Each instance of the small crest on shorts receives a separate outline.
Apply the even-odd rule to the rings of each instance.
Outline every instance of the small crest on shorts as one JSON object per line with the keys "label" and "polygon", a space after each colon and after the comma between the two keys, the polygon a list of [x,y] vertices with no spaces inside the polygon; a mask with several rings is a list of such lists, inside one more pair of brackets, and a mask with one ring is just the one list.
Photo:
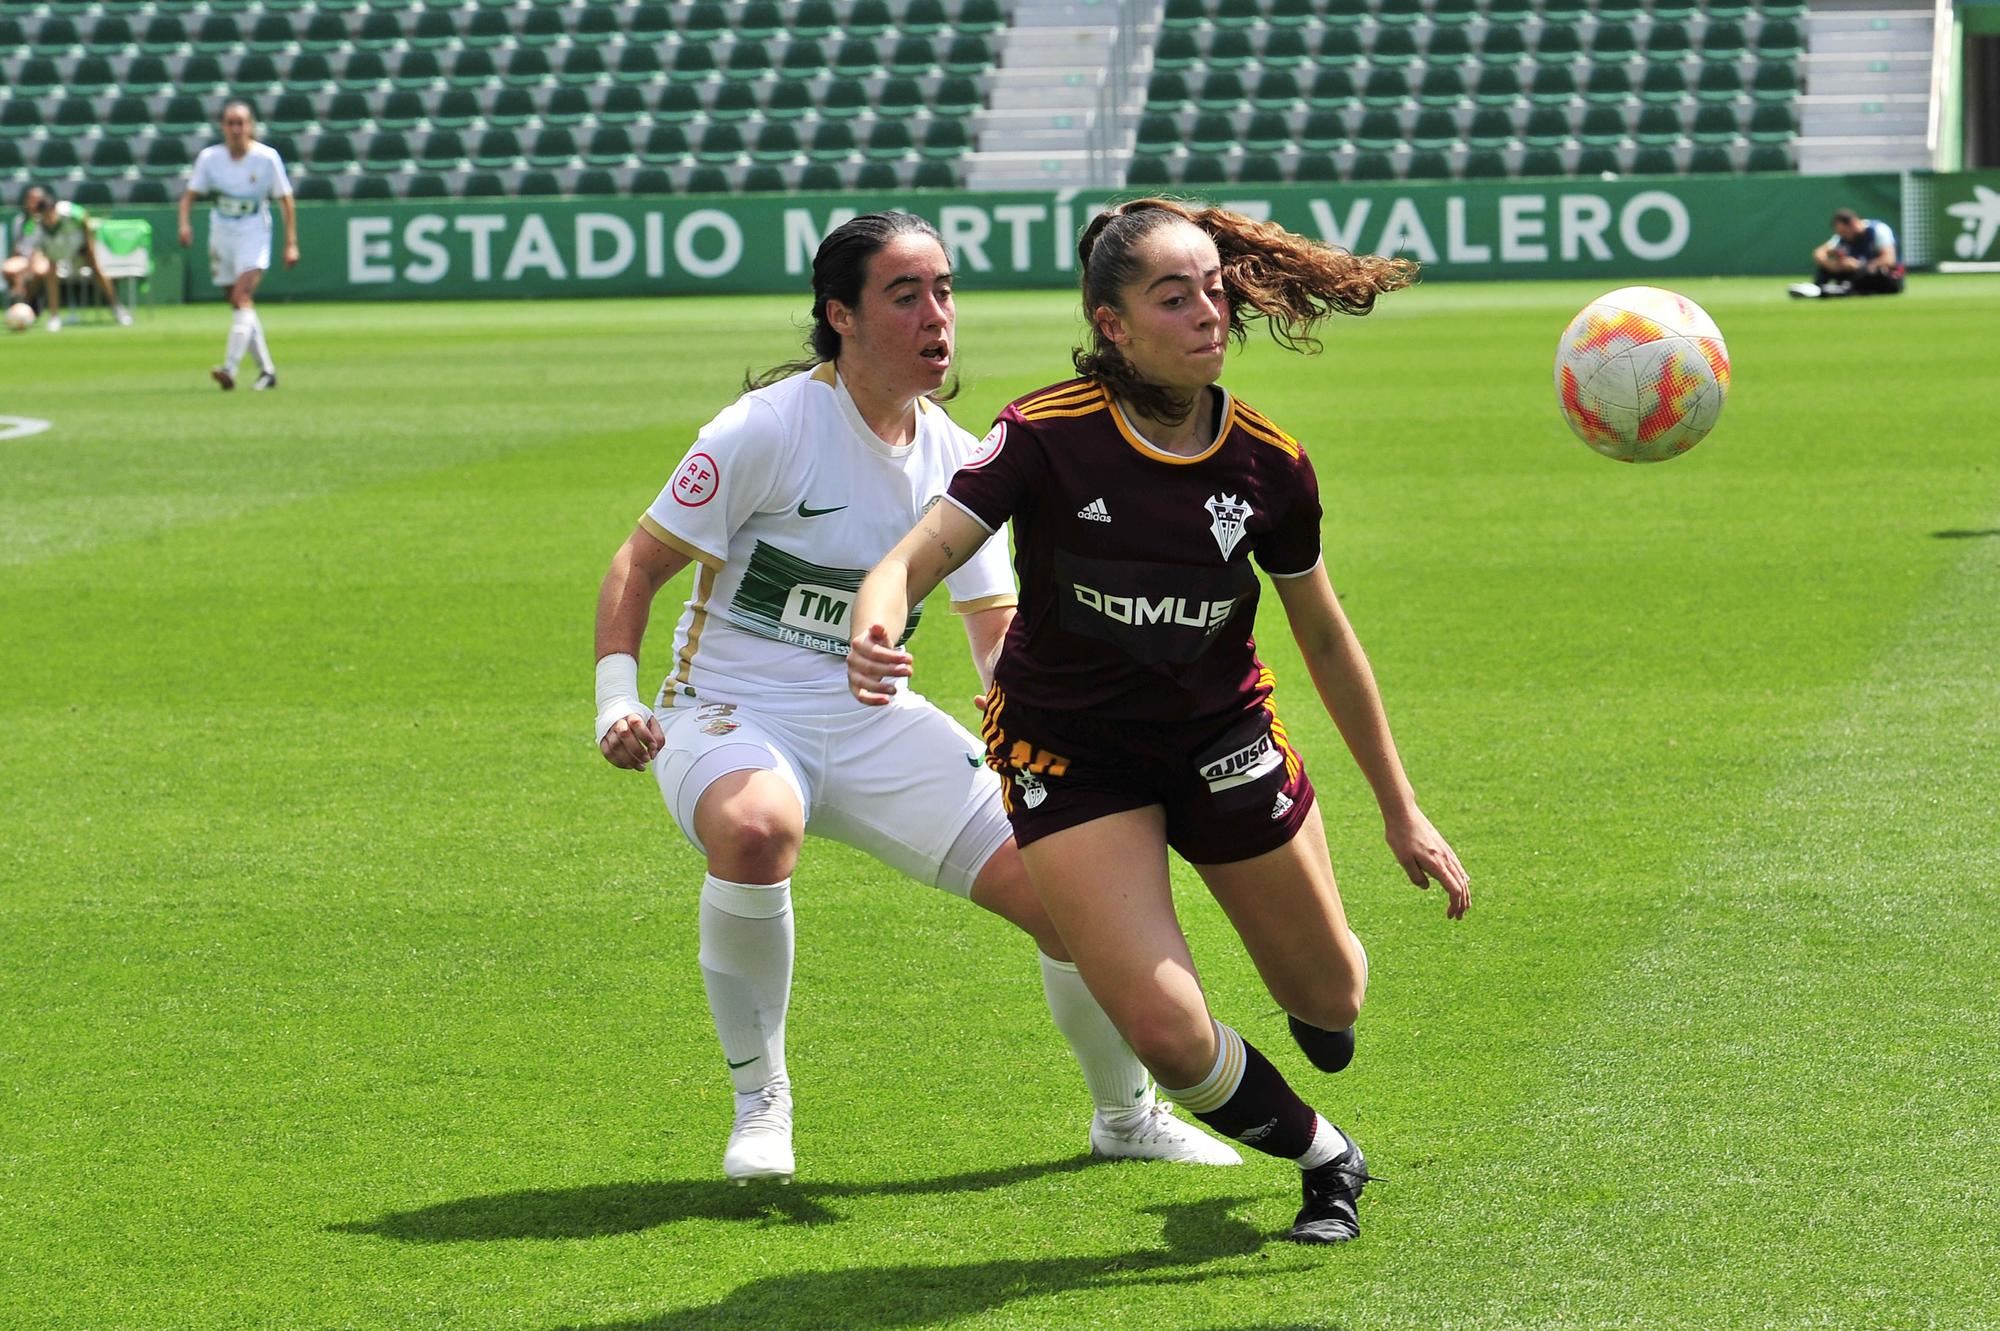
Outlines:
{"label": "small crest on shorts", "polygon": [[696,714],[702,733],[718,737],[736,731],[742,723],[732,716],[737,705],[729,703],[709,703],[698,708]]}
{"label": "small crest on shorts", "polygon": [[1211,497],[1204,503],[1212,518],[1210,529],[1224,558],[1229,558],[1245,533],[1245,523],[1252,511],[1249,504],[1232,495],[1222,494]]}
{"label": "small crest on shorts", "polygon": [[1031,809],[1038,807],[1044,802],[1048,794],[1046,785],[1033,773],[1023,770],[1012,773],[1012,779],[1026,806]]}

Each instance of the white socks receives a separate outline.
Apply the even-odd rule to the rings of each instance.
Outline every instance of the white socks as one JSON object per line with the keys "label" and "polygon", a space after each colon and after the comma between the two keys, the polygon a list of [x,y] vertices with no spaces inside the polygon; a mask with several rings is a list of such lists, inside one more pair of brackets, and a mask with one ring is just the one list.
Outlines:
{"label": "white socks", "polygon": [[1321,1115],[1315,1114],[1315,1123],[1312,1141],[1307,1151],[1297,1162],[1301,1170],[1309,1170],[1328,1163],[1346,1149],[1349,1142],[1342,1130],[1332,1125]]}
{"label": "white socks", "polygon": [[274,374],[275,366],[268,349],[260,318],[254,308],[249,311],[251,332],[249,346],[250,353],[263,373]]}
{"label": "white socks", "polygon": [[707,874],[702,885],[699,914],[700,964],[711,1011],[736,1093],[745,1095],[785,1076],[784,1032],[794,957],[794,932],[788,879],[771,885],[736,884]]}
{"label": "white socks", "polygon": [[253,309],[236,309],[233,314],[223,365],[224,370],[233,375],[250,343],[256,323],[256,316]]}
{"label": "white socks", "polygon": [[1067,1042],[1080,1067],[1099,1115],[1118,1125],[1154,1103],[1152,1079],[1088,989],[1073,963],[1057,961],[1038,951],[1045,995],[1054,1023]]}

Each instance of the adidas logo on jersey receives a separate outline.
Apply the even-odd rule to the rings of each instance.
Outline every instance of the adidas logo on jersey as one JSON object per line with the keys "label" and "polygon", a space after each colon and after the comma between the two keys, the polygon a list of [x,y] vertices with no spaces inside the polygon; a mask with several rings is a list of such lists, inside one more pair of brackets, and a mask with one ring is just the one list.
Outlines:
{"label": "adidas logo on jersey", "polygon": [[1107,523],[1113,521],[1104,501],[1101,497],[1092,501],[1077,512],[1077,518]]}
{"label": "adidas logo on jersey", "polygon": [[1281,790],[1277,793],[1270,816],[1272,820],[1282,819],[1294,806],[1294,801]]}

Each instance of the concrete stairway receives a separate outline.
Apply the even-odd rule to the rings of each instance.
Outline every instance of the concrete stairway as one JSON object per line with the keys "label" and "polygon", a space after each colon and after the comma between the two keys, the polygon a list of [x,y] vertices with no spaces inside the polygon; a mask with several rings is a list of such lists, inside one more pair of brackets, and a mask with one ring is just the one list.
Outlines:
{"label": "concrete stairway", "polygon": [[[1131,118],[1144,94],[1144,73],[1134,72],[1128,107],[1114,108],[1108,123],[1099,124],[1099,109],[1115,53],[1122,8],[1157,9],[1153,1],[1123,6],[1116,0],[1016,0],[1001,50],[988,107],[973,117],[974,151],[963,159],[966,186],[973,189],[1041,189],[1115,183],[1122,178],[1123,150],[1129,149]],[[1150,64],[1150,41],[1128,56]]]}
{"label": "concrete stairway", "polygon": [[1805,18],[1807,50],[1802,70],[1804,93],[1799,99],[1800,135],[1795,144],[1799,170],[1809,173],[1920,169],[1932,165],[1925,141],[1929,110],[1934,6],[1927,0],[1814,0]]}

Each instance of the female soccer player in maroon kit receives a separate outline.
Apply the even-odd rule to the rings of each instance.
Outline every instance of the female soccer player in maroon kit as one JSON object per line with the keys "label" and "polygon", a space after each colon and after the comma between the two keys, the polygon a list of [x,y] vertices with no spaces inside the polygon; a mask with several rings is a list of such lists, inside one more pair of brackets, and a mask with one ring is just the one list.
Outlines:
{"label": "female soccer player in maroon kit", "polygon": [[1234,213],[1141,199],[1094,219],[1077,246],[1093,345],[1075,353],[1080,376],[1012,403],[946,494],[866,579],[857,600],[848,680],[859,700],[882,704],[913,662],[885,630],[1010,519],[1023,597],[987,699],[984,734],[1030,878],[1091,990],[1170,1097],[1216,1131],[1301,1165],[1304,1201],[1289,1238],[1332,1243],[1358,1236],[1357,1201],[1368,1176],[1360,1147],[1301,1100],[1264,1056],[1209,1011],[1172,904],[1166,849],[1188,860],[1226,911],[1309,1059],[1329,1072],[1347,1064],[1367,978],[1366,954],[1345,920],[1311,786],[1271,704],[1273,682],[1251,639],[1260,586],[1251,559],[1270,577],[1318,690],[1382,808],[1388,845],[1415,884],[1441,883],[1454,919],[1469,906],[1469,881],[1455,854],[1419,808],[1401,765],[1369,666],[1323,569],[1315,474],[1296,440],[1218,385],[1227,343],[1258,317],[1291,349],[1317,350],[1309,334],[1332,313],[1367,313],[1380,293],[1408,285],[1415,270],[1403,261],[1346,254]]}

